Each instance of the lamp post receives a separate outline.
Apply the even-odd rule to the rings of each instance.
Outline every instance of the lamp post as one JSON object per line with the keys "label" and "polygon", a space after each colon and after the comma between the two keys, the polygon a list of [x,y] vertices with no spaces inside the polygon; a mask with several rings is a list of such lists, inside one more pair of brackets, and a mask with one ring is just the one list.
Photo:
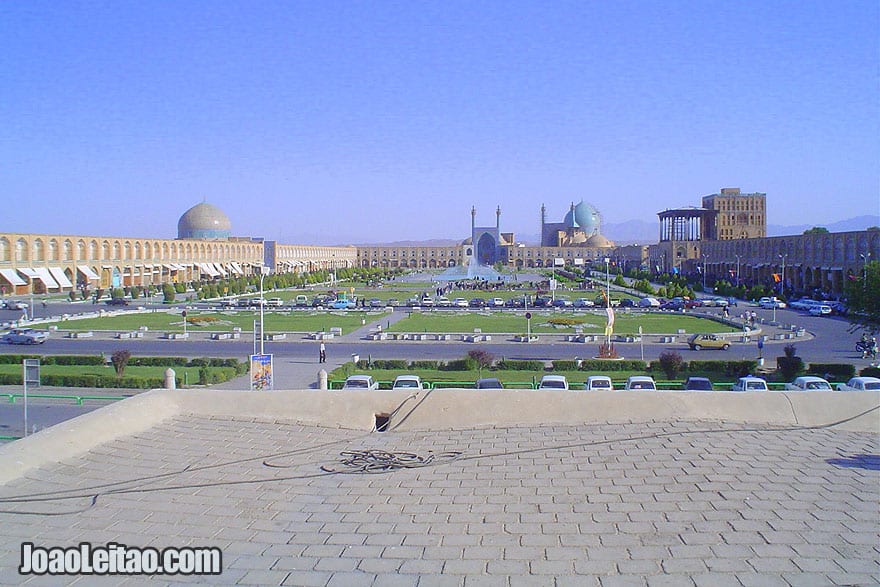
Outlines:
{"label": "lamp post", "polygon": [[736,279],[736,286],[739,287],[740,285],[740,269],[741,255],[735,255],[735,256],[737,260]]}
{"label": "lamp post", "polygon": [[264,301],[265,303],[263,287],[264,278],[267,273],[269,268],[264,265],[260,265],[260,317],[260,355],[264,355]]}
{"label": "lamp post", "polygon": [[702,287],[704,294],[706,291],[706,261],[708,257],[707,255],[702,255]]}
{"label": "lamp post", "polygon": [[788,254],[779,254],[778,256],[782,261],[781,284],[780,294],[781,299],[785,297],[785,261]]}
{"label": "lamp post", "polygon": [[867,280],[867,265],[868,259],[872,253],[868,252],[864,254],[860,254],[860,257],[863,261],[863,287],[866,288]]}
{"label": "lamp post", "polygon": [[606,266],[606,301],[607,307],[610,307],[610,258],[606,257],[604,259]]}

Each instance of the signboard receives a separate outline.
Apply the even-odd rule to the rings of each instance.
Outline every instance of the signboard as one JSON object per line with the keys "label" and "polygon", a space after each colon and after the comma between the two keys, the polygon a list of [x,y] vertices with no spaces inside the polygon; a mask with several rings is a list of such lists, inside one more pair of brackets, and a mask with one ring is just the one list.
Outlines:
{"label": "signboard", "polygon": [[40,387],[40,363],[39,359],[23,359],[23,367],[24,371],[23,374],[25,384],[28,386]]}
{"label": "signboard", "polygon": [[558,287],[558,282],[555,278],[551,278],[549,281],[549,288],[551,291],[555,291]]}
{"label": "signboard", "polygon": [[580,266],[584,265],[584,259],[582,258],[575,258],[574,261],[574,265],[576,266]]}
{"label": "signboard", "polygon": [[272,390],[274,385],[273,368],[273,354],[255,354],[250,357],[250,366],[251,390]]}
{"label": "signboard", "polygon": [[565,261],[564,258],[554,258],[554,265],[556,266],[560,266],[560,267],[565,265]]}

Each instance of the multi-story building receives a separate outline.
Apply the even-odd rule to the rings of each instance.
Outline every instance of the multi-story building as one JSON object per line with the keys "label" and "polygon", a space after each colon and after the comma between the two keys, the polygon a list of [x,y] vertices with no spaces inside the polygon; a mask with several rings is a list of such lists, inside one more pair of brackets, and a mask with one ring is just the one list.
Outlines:
{"label": "multi-story building", "polygon": [[702,197],[702,205],[703,209],[715,211],[715,222],[707,227],[706,237],[712,240],[728,240],[744,238],[762,238],[767,236],[766,223],[766,193],[741,193],[740,188],[722,188],[719,193]]}

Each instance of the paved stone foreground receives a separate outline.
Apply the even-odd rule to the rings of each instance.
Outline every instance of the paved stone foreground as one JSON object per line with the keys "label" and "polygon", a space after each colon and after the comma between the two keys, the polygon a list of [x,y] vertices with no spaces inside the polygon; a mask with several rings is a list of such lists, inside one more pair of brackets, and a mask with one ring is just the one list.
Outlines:
{"label": "paved stone foreground", "polygon": [[[880,585],[880,478],[877,435],[823,430],[742,430],[738,425],[711,423],[635,423],[578,427],[504,428],[382,434],[301,426],[295,423],[180,417],[142,434],[97,447],[83,457],[39,470],[0,489],[0,511],[80,512],[54,516],[0,513],[0,585],[25,583],[16,572],[22,540],[44,546],[116,542],[134,546],[220,546],[224,552],[224,573],[219,577],[57,578],[32,576],[26,584],[126,584],[355,585],[504,585],[651,585],[745,586],[782,585]],[[320,465],[338,466],[340,450],[410,451],[426,457],[432,451],[461,451],[456,461],[380,474],[325,474]],[[39,493],[66,490],[76,499],[44,502]],[[9,503],[11,495],[34,496],[35,502]],[[89,495],[102,493],[91,508]]]}

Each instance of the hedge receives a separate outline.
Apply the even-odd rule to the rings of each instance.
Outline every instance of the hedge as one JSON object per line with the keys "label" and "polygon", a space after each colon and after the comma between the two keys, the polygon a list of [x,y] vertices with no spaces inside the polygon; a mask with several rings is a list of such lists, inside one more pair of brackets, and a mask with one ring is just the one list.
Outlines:
{"label": "hedge", "polygon": [[741,377],[755,372],[757,368],[757,360],[751,360],[727,361],[712,360],[702,361],[695,360],[689,362],[687,370],[690,372],[709,372],[722,373],[727,376],[734,377]]}
{"label": "hedge", "polygon": [[496,369],[501,370],[524,371],[544,371],[544,362],[535,360],[503,360],[496,363]]}
{"label": "hedge", "polygon": [[582,360],[581,371],[646,371],[647,367],[646,362],[639,360]]}
{"label": "hedge", "polygon": [[860,376],[869,377],[876,377],[880,378],[880,367],[866,367],[859,372]]}
{"label": "hedge", "polygon": [[449,361],[440,367],[440,370],[447,371],[471,371],[477,369],[477,363],[474,359],[468,358]]}
{"label": "hedge", "polygon": [[574,371],[578,369],[577,361],[571,360],[552,360],[552,369],[560,371]]}
{"label": "hedge", "polygon": [[38,355],[23,355],[14,354],[10,355],[0,355],[0,364],[21,364],[24,359],[39,359],[42,365],[104,365],[104,360],[101,356],[79,355],[42,356]]}
{"label": "hedge", "polygon": [[417,361],[413,361],[409,363],[409,369],[435,370],[439,370],[440,365],[440,361],[422,360]]}
{"label": "hedge", "polygon": [[810,363],[807,373],[823,377],[829,374],[833,379],[848,380],[855,376],[856,370],[854,365],[848,364],[834,364]]}

